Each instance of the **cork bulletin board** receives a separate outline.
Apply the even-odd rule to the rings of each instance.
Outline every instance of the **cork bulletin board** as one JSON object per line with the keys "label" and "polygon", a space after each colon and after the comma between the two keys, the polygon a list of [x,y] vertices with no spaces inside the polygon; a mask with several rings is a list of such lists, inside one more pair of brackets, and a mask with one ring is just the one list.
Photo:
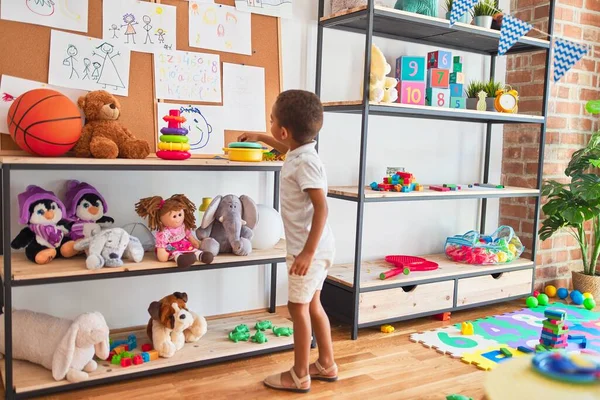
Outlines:
{"label": "cork bulletin board", "polygon": [[[265,68],[266,119],[268,120],[271,108],[281,90],[282,84],[280,39],[280,27],[278,18],[255,14],[251,14],[252,42],[252,55],[235,54],[188,47],[188,2],[183,0],[156,0],[152,2],[177,6],[177,43],[176,50],[219,54],[221,62],[241,64]],[[7,75],[47,83],[48,77],[51,28],[47,27],[4,20],[0,20],[0,33],[2,52],[0,56],[0,75]],[[131,130],[134,135],[149,142],[154,151],[158,140],[157,123],[157,100],[154,93],[154,71],[152,54],[131,51],[129,93],[127,97],[117,96],[122,106],[121,122]],[[89,0],[88,33],[71,32],[91,37],[102,38],[102,0]],[[0,151],[20,150],[8,135],[2,133],[0,141]],[[235,140],[240,133],[235,131],[225,131],[225,144]],[[234,6],[234,0],[215,0],[215,3]],[[223,105],[218,103],[208,103],[189,102],[190,104]]]}

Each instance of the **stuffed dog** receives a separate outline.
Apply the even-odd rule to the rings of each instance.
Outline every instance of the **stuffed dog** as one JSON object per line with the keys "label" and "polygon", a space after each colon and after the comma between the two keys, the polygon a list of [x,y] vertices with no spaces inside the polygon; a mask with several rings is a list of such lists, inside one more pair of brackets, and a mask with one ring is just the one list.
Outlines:
{"label": "stuffed dog", "polygon": [[186,293],[174,292],[173,294],[165,297],[159,301],[153,301],[149,306],[148,311],[151,317],[147,326],[147,333],[153,344],[154,349],[157,350],[160,356],[166,358],[172,357],[176,352],[182,348],[186,342],[197,342],[207,331],[207,323],[205,318],[197,315],[187,309],[186,304],[188,297]]}
{"label": "stuffed dog", "polygon": [[143,246],[138,239],[129,235],[123,228],[113,228],[104,230],[93,236],[79,240],[74,247],[77,251],[87,250],[87,255],[86,264],[87,268],[92,270],[102,268],[103,266],[112,267],[119,267],[123,265],[122,256],[131,259],[137,263],[141,262],[143,258],[144,252]]}
{"label": "stuffed dog", "polygon": [[[109,329],[103,316],[99,312],[83,313],[74,320],[69,320],[27,310],[13,310],[12,315],[13,358],[24,360],[40,365],[52,371],[53,378],[57,381],[65,379],[70,382],[75,383],[88,379],[88,373],[96,370],[98,364],[93,360],[94,354],[100,359],[105,360],[109,354]],[[5,341],[4,318],[0,318],[0,353],[4,354],[5,348]]]}

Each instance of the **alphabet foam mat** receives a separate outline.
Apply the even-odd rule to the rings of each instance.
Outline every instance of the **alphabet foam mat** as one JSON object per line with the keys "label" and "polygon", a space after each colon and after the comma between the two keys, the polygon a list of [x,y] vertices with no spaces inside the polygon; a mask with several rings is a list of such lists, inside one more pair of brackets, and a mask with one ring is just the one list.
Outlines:
{"label": "alphabet foam mat", "polygon": [[[461,323],[433,330],[417,333],[410,335],[410,340],[419,343],[440,353],[473,365],[482,370],[490,370],[506,359],[500,348],[507,348],[515,358],[525,355],[516,349],[522,345],[533,349],[539,342],[544,316],[544,310],[548,307],[567,311],[567,325],[571,336],[584,336],[587,341],[586,348],[600,353],[600,312],[589,311],[581,307],[560,303],[554,303],[548,306],[540,306],[531,309],[525,308],[513,312],[470,321],[473,325],[474,335],[461,335]],[[577,343],[569,343],[566,350],[575,350],[580,348]]]}

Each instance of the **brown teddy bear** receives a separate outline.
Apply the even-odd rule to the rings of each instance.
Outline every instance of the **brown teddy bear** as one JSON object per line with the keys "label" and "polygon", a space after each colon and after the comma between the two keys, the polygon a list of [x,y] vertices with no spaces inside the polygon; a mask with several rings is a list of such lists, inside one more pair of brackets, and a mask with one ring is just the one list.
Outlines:
{"label": "brown teddy bear", "polygon": [[136,139],[131,132],[118,121],[121,111],[120,103],[112,94],[102,90],[91,92],[78,99],[78,105],[84,111],[86,122],[79,140],[74,149],[76,157],[86,158],[90,157],[108,159],[120,158],[137,159],[145,159],[150,153],[150,145],[144,140]]}

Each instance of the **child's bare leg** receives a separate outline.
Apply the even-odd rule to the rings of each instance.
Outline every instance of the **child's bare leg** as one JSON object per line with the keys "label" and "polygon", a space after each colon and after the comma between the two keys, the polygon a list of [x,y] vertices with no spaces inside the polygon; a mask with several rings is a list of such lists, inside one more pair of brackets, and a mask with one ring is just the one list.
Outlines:
{"label": "child's bare leg", "polygon": [[[330,322],[327,315],[322,306],[320,299],[321,290],[315,291],[315,293],[309,307],[310,318],[318,346],[319,354],[318,360],[322,367],[327,369],[334,365],[333,345],[332,343]],[[310,364],[310,375],[319,374],[320,372],[315,364]],[[337,376],[337,368],[333,368],[326,376]]]}
{"label": "child's bare leg", "polygon": [[[288,302],[288,307],[293,321],[294,351],[294,368],[296,375],[300,378],[307,376],[309,372],[309,363],[311,339],[311,321],[309,311],[309,303],[304,304]],[[282,384],[289,388],[295,385],[289,372],[282,373]],[[310,387],[310,382],[306,382],[301,388],[306,388]]]}

